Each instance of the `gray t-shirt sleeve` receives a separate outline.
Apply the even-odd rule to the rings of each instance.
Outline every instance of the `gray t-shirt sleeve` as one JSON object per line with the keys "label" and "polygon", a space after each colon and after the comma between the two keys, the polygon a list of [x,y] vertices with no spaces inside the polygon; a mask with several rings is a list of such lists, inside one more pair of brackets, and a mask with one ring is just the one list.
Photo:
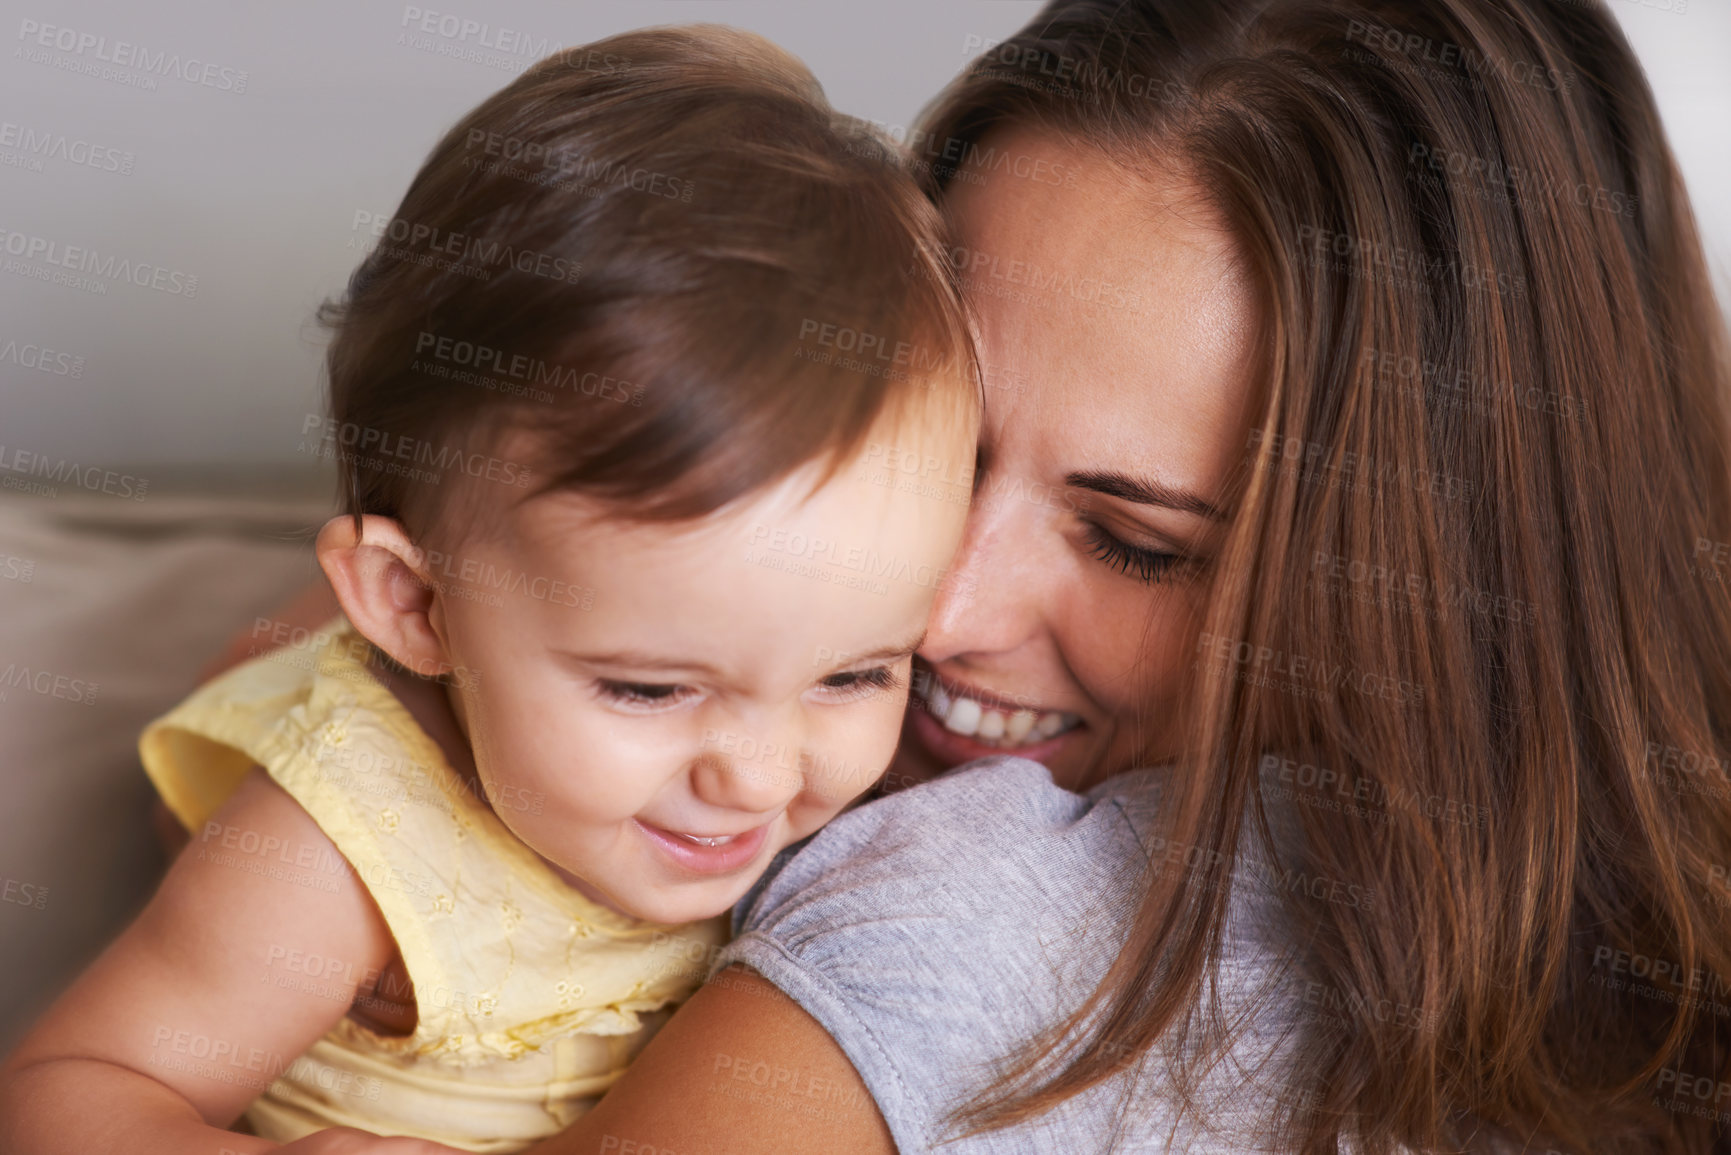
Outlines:
{"label": "gray t-shirt sleeve", "polygon": [[[1130,818],[1147,799],[1153,776],[1145,772],[1121,776],[1087,797],[1056,788],[1044,766],[1008,757],[987,760],[844,814],[786,859],[736,909],[736,938],[718,957],[717,968],[738,961],[759,971],[824,1025],[857,1068],[903,1152],[925,1151],[949,1136],[948,1114],[993,1083],[993,1068],[1080,1004],[1115,955],[1141,880],[1146,856]],[[1123,1103],[1122,1095],[1098,1088],[1031,1124],[965,1139],[942,1148],[955,1153],[1106,1150]],[[1119,1150],[1165,1150],[1168,1144],[1121,1138]],[[1139,1123],[1157,1123],[1160,1112],[1137,1111]]]}

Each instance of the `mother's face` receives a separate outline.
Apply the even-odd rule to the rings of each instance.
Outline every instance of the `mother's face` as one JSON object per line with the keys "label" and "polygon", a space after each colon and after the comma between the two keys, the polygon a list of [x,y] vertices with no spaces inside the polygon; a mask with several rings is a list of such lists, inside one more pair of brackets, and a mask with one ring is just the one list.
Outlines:
{"label": "mother's face", "polygon": [[1254,310],[1249,288],[1217,216],[1191,185],[1160,172],[1131,176],[1094,151],[1019,128],[984,141],[999,165],[962,172],[945,204],[956,228],[964,290],[978,316],[986,389],[973,510],[947,591],[939,595],[922,655],[935,677],[918,679],[928,708],[910,711],[897,773],[922,778],[972,758],[1008,750],[1043,762],[1061,784],[1081,789],[1117,771],[1173,756],[1181,729],[1174,705],[1188,675],[1212,560],[1224,527],[1221,489],[1244,448]]}

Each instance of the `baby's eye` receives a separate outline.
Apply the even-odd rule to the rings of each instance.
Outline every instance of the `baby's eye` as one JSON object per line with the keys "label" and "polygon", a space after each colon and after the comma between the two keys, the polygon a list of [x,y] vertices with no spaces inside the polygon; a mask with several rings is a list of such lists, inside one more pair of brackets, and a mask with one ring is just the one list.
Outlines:
{"label": "baby's eye", "polygon": [[820,679],[819,685],[832,692],[832,696],[847,700],[862,698],[874,693],[896,688],[900,681],[894,670],[886,666],[833,674]]}
{"label": "baby's eye", "polygon": [[616,704],[643,709],[653,709],[667,707],[682,702],[695,692],[691,687],[678,684],[660,684],[631,682],[608,679],[597,679],[598,692],[601,697]]}

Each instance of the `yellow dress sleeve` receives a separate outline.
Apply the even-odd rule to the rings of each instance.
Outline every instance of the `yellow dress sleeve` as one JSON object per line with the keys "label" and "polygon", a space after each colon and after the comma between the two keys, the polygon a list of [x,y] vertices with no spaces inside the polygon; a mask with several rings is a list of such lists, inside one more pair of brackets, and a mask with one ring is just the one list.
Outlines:
{"label": "yellow dress sleeve", "polygon": [[[267,765],[271,752],[282,747],[285,723],[304,711],[315,681],[317,656],[309,651],[286,649],[271,652],[239,665],[204,685],[168,713],[148,724],[139,739],[139,751],[146,773],[169,809],[187,829],[196,832],[231,795],[253,764]],[[320,632],[328,636],[344,623],[339,617]]]}

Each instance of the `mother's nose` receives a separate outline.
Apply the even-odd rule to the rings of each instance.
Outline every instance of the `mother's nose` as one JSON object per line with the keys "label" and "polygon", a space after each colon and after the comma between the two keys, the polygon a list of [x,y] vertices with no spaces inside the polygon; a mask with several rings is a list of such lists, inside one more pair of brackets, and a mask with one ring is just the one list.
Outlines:
{"label": "mother's nose", "polygon": [[1053,567],[1040,565],[1039,552],[1056,531],[1046,523],[1053,511],[1031,503],[993,496],[989,485],[984,485],[969,513],[963,539],[933,603],[921,657],[934,663],[965,655],[1010,652],[1035,635],[1044,617]]}

